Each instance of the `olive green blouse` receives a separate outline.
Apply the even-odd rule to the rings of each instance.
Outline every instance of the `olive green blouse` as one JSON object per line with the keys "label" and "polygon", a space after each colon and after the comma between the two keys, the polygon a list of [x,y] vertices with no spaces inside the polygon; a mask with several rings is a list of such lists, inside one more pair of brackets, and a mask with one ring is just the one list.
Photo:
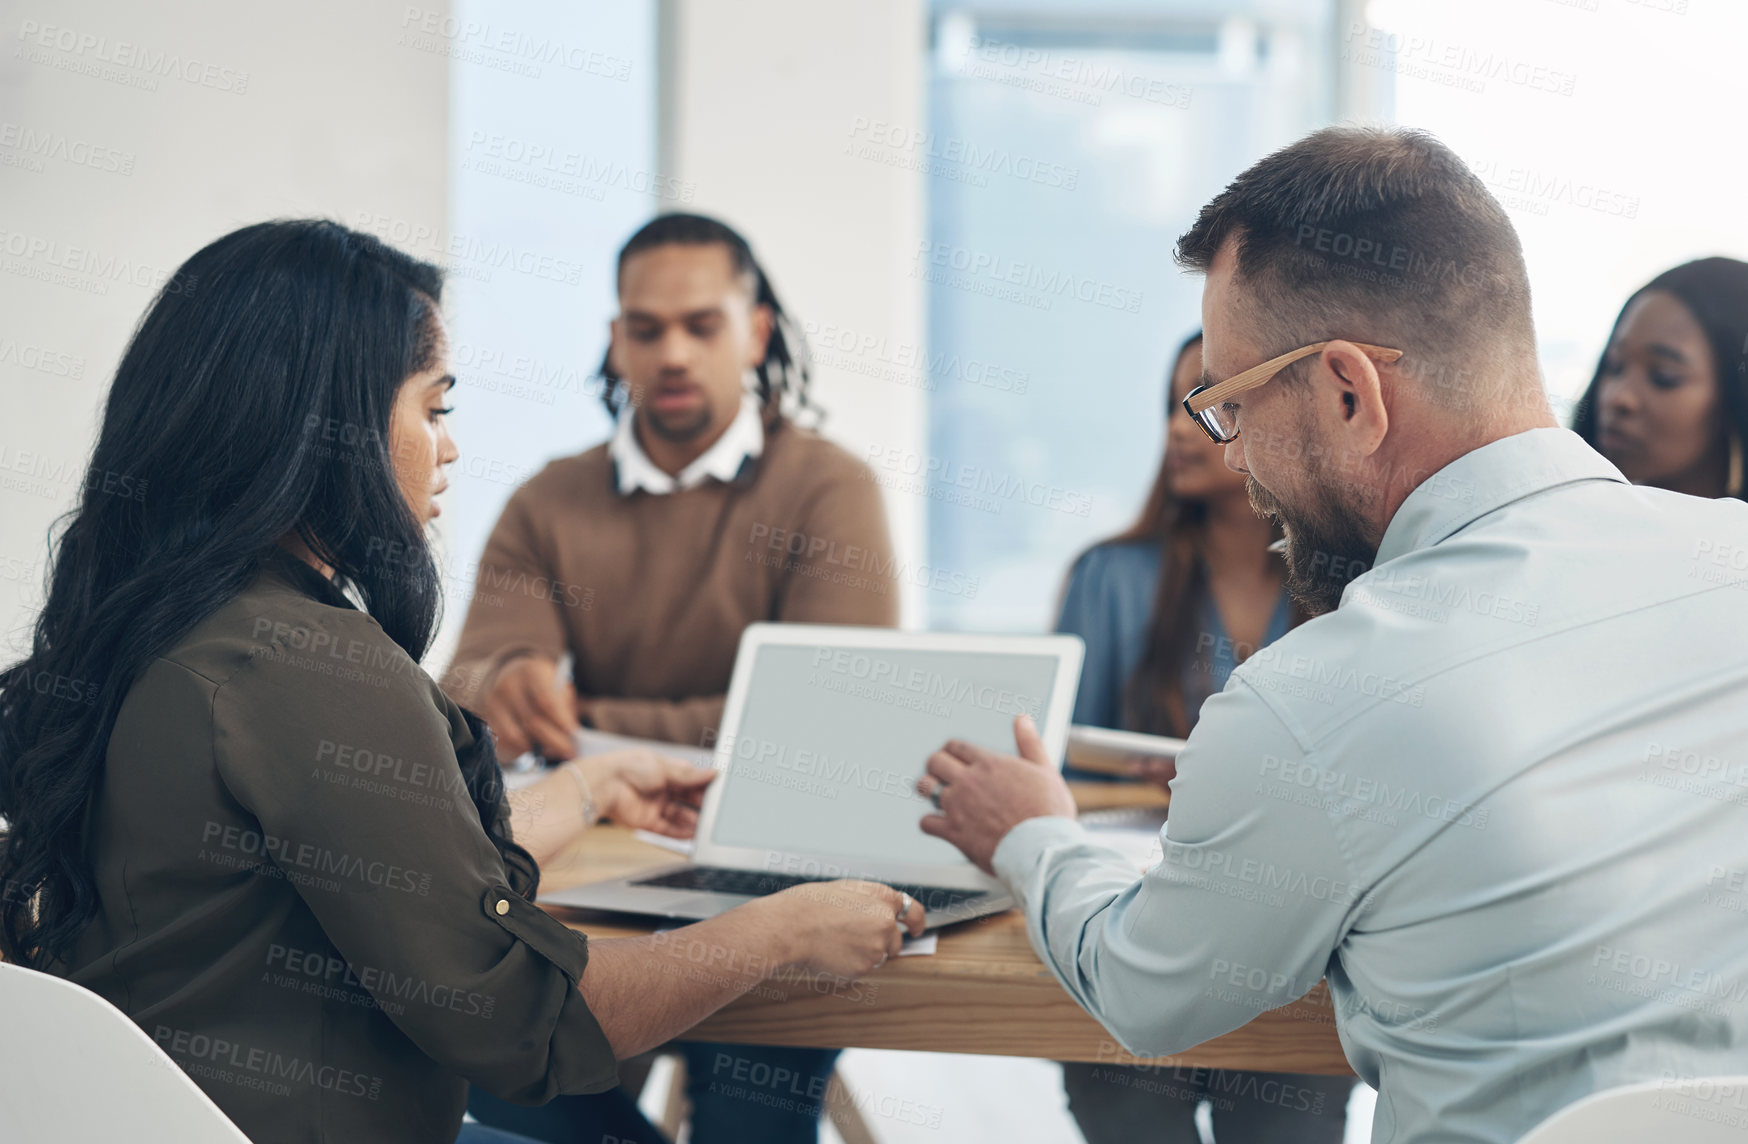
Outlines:
{"label": "olive green blouse", "polygon": [[128,692],[113,731],[93,825],[98,911],[64,974],[127,1012],[256,1143],[451,1144],[460,1126],[468,1081],[510,1101],[539,1104],[559,1094],[603,1091],[617,1083],[614,1053],[577,987],[588,957],[586,941],[510,890],[502,860],[483,831],[456,760],[473,741],[460,709],[381,628],[315,569],[276,551],[253,584],[151,663]]}

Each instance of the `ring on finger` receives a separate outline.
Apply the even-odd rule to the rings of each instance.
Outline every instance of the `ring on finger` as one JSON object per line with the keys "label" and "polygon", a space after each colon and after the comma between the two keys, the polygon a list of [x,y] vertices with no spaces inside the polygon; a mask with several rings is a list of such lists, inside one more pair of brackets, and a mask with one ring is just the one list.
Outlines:
{"label": "ring on finger", "polygon": [[913,900],[908,893],[901,892],[901,902],[897,916],[901,922],[910,909]]}

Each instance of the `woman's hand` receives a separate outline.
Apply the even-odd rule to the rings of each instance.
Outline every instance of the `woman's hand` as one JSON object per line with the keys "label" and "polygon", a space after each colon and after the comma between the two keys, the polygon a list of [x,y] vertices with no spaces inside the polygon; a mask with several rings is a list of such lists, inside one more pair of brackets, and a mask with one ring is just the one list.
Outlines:
{"label": "woman's hand", "polygon": [[1175,778],[1177,771],[1176,760],[1137,755],[1132,755],[1125,761],[1130,774],[1169,791],[1169,783]]}
{"label": "woman's hand", "polygon": [[715,770],[694,767],[685,761],[644,748],[631,748],[588,757],[573,763],[586,779],[601,814],[619,824],[676,838],[691,838],[695,832],[704,789],[715,778]]}
{"label": "woman's hand", "polygon": [[[769,923],[775,932],[789,935],[785,965],[850,979],[865,975],[899,952],[904,935],[921,936],[925,922],[922,904],[905,898],[896,890],[880,883],[852,880],[806,883],[762,898],[744,908],[765,910],[773,915]],[[901,916],[900,905],[908,906]]]}

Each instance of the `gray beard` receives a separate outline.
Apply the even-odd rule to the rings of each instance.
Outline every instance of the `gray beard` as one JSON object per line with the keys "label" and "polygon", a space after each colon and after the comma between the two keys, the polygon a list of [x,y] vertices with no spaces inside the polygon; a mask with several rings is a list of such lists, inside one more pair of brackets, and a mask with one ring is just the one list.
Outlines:
{"label": "gray beard", "polygon": [[1312,617],[1335,610],[1348,583],[1371,568],[1377,556],[1377,544],[1368,539],[1357,515],[1328,499],[1303,514],[1286,509],[1276,497],[1250,476],[1245,483],[1252,507],[1261,515],[1278,523],[1285,533],[1286,588],[1292,598]]}

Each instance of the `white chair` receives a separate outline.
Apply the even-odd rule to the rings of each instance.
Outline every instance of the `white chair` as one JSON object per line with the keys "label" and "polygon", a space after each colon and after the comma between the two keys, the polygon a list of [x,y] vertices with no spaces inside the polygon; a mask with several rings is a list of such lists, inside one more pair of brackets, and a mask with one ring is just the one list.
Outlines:
{"label": "white chair", "polygon": [[0,962],[0,1141],[17,1144],[249,1144],[248,1140],[186,1074],[131,1019],[96,994],[54,976]]}
{"label": "white chair", "polygon": [[1553,1114],[1520,1140],[1519,1144],[1741,1144],[1748,1139],[1748,1075],[1645,1082],[1597,1092]]}

